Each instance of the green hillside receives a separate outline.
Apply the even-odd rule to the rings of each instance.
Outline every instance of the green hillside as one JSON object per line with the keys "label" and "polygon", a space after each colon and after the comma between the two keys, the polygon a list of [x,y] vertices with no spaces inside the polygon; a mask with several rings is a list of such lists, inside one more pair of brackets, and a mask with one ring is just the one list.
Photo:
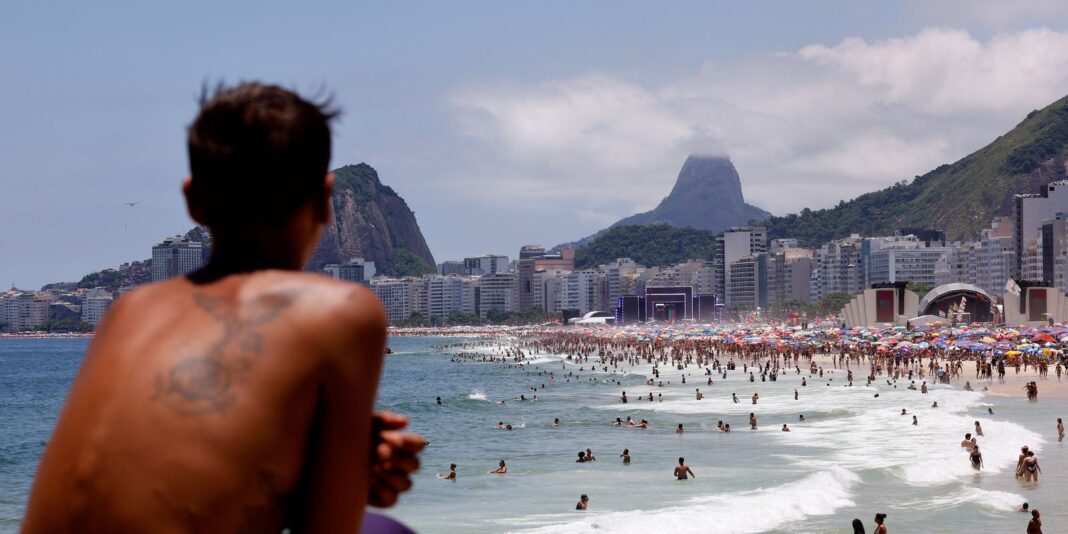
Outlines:
{"label": "green hillside", "polygon": [[618,258],[627,257],[642,265],[649,266],[659,266],[672,265],[691,259],[711,259],[714,253],[716,232],[686,228],[679,228],[666,224],[615,226],[603,232],[587,243],[577,248],[575,262],[577,268],[581,269],[594,267],[611,262]]}
{"label": "green hillside", "polygon": [[1038,193],[1040,186],[1065,177],[1065,159],[1068,154],[1068,97],[1064,97],[1043,109],[1033,111],[1012,130],[981,149],[952,164],[943,165],[909,183],[904,181],[882,190],[862,195],[852,200],[840,202],[835,208],[816,210],[804,209],[798,214],[770,218],[764,223],[768,228],[769,238],[795,237],[805,246],[813,246],[854,233],[865,235],[888,235],[903,227],[922,227],[943,230],[950,240],[976,238],[995,216],[1011,214],[1013,194]]}

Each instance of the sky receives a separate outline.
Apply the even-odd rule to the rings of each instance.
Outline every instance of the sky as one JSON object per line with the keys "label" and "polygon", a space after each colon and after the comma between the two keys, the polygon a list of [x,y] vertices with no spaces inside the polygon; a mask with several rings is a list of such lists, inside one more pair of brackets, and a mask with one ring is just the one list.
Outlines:
{"label": "sky", "polygon": [[365,161],[408,202],[437,261],[488,253],[516,256],[521,245],[535,243],[551,246],[586,236],[628,215],[652,208],[668,193],[687,154],[726,154],[736,163],[746,200],[777,215],[826,207],[955,161],[1011,129],[1029,112],[1068,94],[1068,2],[975,0],[873,2],[796,0],[779,2],[634,2],[630,1],[448,2],[183,2],[179,3],[21,2],[5,5],[0,33],[0,286],[30,289],[150,256],[152,244],[192,227],[178,188],[187,171],[184,131],[196,112],[195,98],[203,82],[262,80],[310,93],[325,86],[345,111],[334,131],[334,167]]}

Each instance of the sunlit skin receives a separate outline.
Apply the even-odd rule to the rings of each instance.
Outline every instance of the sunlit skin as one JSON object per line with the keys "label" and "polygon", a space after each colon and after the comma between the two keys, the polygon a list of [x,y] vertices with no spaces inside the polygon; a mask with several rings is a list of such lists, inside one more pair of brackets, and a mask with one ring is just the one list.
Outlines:
{"label": "sunlit skin", "polygon": [[[425,443],[420,437],[400,432],[408,420],[393,414],[371,415],[386,342],[386,317],[374,294],[359,286],[300,271],[329,219],[333,175],[325,176],[322,196],[306,203],[280,228],[238,235],[214,230],[215,246],[211,262],[195,274],[143,287],[120,298],[101,324],[85,356],[55,430],[40,463],[23,526],[24,533],[85,532],[272,531],[351,532],[359,525],[366,503],[389,506],[411,485],[408,475],[419,466],[415,455]],[[187,178],[184,188],[191,217],[204,224],[204,214]]]}

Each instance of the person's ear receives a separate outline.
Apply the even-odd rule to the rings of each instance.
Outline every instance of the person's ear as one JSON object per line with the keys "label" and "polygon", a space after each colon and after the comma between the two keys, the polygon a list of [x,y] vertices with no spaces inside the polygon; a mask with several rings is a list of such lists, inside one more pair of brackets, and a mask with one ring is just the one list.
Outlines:
{"label": "person's ear", "polygon": [[203,206],[201,206],[192,189],[192,180],[191,176],[187,176],[182,183],[182,190],[186,201],[188,213],[193,220],[202,226],[206,226],[205,216]]}
{"label": "person's ear", "polygon": [[329,171],[324,178],[323,189],[323,195],[317,204],[315,212],[316,218],[316,222],[322,224],[330,224],[332,216],[332,196],[335,179],[335,174]]}

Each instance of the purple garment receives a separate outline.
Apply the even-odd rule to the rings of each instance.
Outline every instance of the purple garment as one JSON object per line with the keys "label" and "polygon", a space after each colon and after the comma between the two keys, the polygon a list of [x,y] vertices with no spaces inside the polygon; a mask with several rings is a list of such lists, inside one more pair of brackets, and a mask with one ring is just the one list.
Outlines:
{"label": "purple garment", "polygon": [[380,514],[367,511],[361,523],[359,532],[362,534],[415,534],[415,532],[401,523],[387,516]]}

